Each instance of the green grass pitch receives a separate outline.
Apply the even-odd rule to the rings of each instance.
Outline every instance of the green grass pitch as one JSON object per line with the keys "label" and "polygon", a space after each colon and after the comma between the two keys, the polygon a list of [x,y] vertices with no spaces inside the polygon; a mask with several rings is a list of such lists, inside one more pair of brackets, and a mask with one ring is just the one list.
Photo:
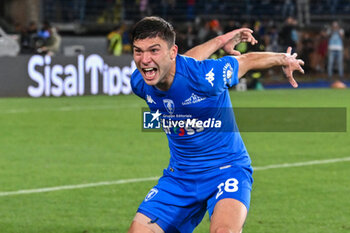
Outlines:
{"label": "green grass pitch", "polygon": [[[0,233],[121,233],[126,232],[139,204],[156,181],[150,181],[18,195],[1,195],[6,192],[84,184],[134,178],[143,178],[160,176],[167,165],[169,157],[166,136],[161,133],[146,133],[141,131],[141,108],[147,105],[136,96],[94,96],[67,98],[6,98],[0,99]],[[257,170],[254,174],[251,208],[244,229],[245,233],[277,233],[284,232],[323,233],[350,232],[350,161],[343,162],[264,170]],[[348,132],[332,133],[259,133],[245,132],[242,136],[252,159],[254,168],[275,164],[296,163],[350,157],[350,136]],[[232,102],[235,107],[346,107],[348,116],[350,107],[350,90],[313,89],[277,90],[238,92],[231,92]],[[208,215],[194,232],[199,233],[208,232],[209,225]]]}

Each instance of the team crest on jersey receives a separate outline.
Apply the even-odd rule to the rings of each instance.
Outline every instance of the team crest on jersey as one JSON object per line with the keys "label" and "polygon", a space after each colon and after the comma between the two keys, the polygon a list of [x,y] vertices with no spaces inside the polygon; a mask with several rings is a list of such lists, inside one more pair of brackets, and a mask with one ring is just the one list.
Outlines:
{"label": "team crest on jersey", "polygon": [[146,95],[147,102],[151,104],[156,104],[156,103],[152,98],[150,95]]}
{"label": "team crest on jersey", "polygon": [[154,188],[152,188],[146,196],[145,199],[146,202],[150,200],[158,193],[158,189]]}
{"label": "team crest on jersey", "polygon": [[226,64],[223,69],[223,76],[225,84],[227,83],[231,84],[231,79],[233,75],[233,69],[230,63],[226,63]]}
{"label": "team crest on jersey", "polygon": [[163,102],[166,109],[169,114],[172,115],[174,113],[175,109],[175,105],[173,101],[174,100],[168,99],[164,99]]}
{"label": "team crest on jersey", "polygon": [[201,102],[201,101],[206,99],[206,97],[200,97],[197,95],[193,93],[192,94],[190,97],[191,98],[186,99],[183,103],[182,101],[182,105],[186,105],[193,104],[200,102]]}

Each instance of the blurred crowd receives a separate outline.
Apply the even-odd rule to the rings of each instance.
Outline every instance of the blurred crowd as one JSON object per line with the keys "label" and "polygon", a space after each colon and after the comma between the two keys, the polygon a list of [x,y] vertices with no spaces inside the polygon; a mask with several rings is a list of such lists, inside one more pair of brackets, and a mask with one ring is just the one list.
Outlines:
{"label": "blurred crowd", "polygon": [[283,19],[289,16],[293,16],[297,18],[300,25],[309,24],[311,15],[336,15],[343,14],[345,15],[350,13],[350,1],[346,0],[240,0],[238,1],[226,0],[130,0],[126,1],[120,0],[48,0],[43,2],[43,17],[51,21],[60,22],[79,22],[94,21],[100,23],[120,23],[124,20],[137,21],[141,18],[147,15],[158,15],[170,21],[184,22],[185,21],[193,21],[197,16],[218,17],[222,19],[227,15],[236,19],[243,18],[259,18],[268,17],[274,20],[278,20]]}
{"label": "blurred crowd", "polygon": [[[292,17],[287,17],[283,24],[277,24],[273,21],[266,20],[264,21],[240,22],[232,20],[225,22],[221,22],[216,19],[189,24],[184,27],[178,29],[177,43],[182,53],[196,45],[201,43],[216,36],[238,28],[245,27],[253,29],[255,38],[260,42],[253,46],[246,43],[239,44],[237,48],[242,54],[251,51],[264,51],[279,52],[286,51],[288,46],[291,46],[294,52],[298,53],[301,58],[305,61],[305,72],[328,72],[329,76],[333,76],[333,70],[336,69],[339,73],[341,79],[344,75],[344,70],[343,61],[349,62],[349,36],[345,34],[344,30],[337,21],[335,21],[321,29],[309,29],[301,28],[296,19]],[[222,51],[219,51],[213,57],[223,56]]]}
{"label": "blurred crowd", "polygon": [[50,25],[49,21],[44,21],[40,27],[38,26],[36,22],[31,22],[27,25],[23,25],[18,22],[15,26],[15,31],[19,36],[18,40],[20,45],[20,50],[22,54],[31,54],[35,53],[42,54],[54,55],[60,51],[61,41],[61,37],[58,32],[56,28]]}
{"label": "blurred crowd", "polygon": [[[207,20],[197,18],[191,22],[174,24],[177,35],[177,44],[179,48],[179,53],[183,53],[195,46],[217,36],[238,28],[245,27],[253,29],[255,38],[260,42],[253,46],[246,43],[239,44],[236,49],[243,53],[254,51],[264,51],[279,52],[286,51],[287,47],[291,46],[294,52],[298,53],[299,57],[305,61],[304,71],[308,73],[324,74],[330,80],[336,73],[337,79],[344,80],[344,74],[349,72],[347,64],[350,60],[350,43],[349,36],[342,27],[340,23],[336,21],[319,29],[313,29],[301,27],[296,18],[288,16],[283,23],[278,24],[274,21],[270,20],[255,20],[245,21],[209,19]],[[39,27],[35,22],[31,22],[25,27],[19,24],[15,25],[16,31],[19,37],[20,50],[21,54],[44,54],[53,55],[60,53],[61,37],[56,28],[45,21]],[[113,29],[106,37],[107,44],[106,49],[109,54],[116,56],[132,53],[130,37],[130,32],[132,25],[124,24],[116,25]],[[253,80],[252,85],[254,86],[259,85],[259,80],[264,74],[258,71],[249,73]],[[219,50],[210,58],[218,58],[225,55],[224,51]]]}
{"label": "blurred crowd", "polygon": [[[347,25],[340,21],[329,22],[322,26],[316,26],[311,23],[310,15],[324,15],[333,16],[350,13],[350,1],[324,0],[319,5],[320,1],[310,0],[244,0],[240,1],[218,0],[186,0],[181,1],[167,0],[134,0],[124,1],[118,0],[92,1],[78,0],[71,1],[65,0],[49,1],[43,1],[43,17],[49,21],[40,22],[14,23],[15,29],[14,33],[19,35],[18,40],[21,54],[44,54],[53,55],[62,53],[62,38],[57,28],[50,24],[50,21],[86,24],[89,19],[97,20],[98,25],[115,25],[107,34],[104,30],[107,43],[105,52],[115,56],[132,53],[130,34],[133,23],[142,17],[149,15],[157,15],[165,18],[173,24],[177,33],[177,43],[179,47],[179,52],[183,53],[189,49],[214,37],[238,28],[245,27],[253,29],[255,38],[260,42],[254,46],[244,43],[239,44],[236,49],[243,53],[254,51],[260,51],[283,52],[290,46],[305,62],[305,72],[321,74],[330,79],[336,75],[338,79],[344,79],[344,73],[349,73],[350,52],[349,27],[342,29]],[[264,73],[257,71],[249,74],[253,79],[252,85],[259,85],[259,78],[264,76]],[[223,51],[219,50],[211,58],[218,58],[225,55]],[[89,11],[96,10],[96,16]],[[272,17],[263,17],[270,14]]]}
{"label": "blurred crowd", "polygon": [[[339,22],[335,21],[327,25],[320,29],[313,29],[301,27],[296,18],[288,16],[283,23],[278,24],[274,21],[269,20],[259,21],[245,21],[241,22],[233,20],[225,21],[221,21],[217,19],[203,20],[198,19],[192,22],[178,24],[174,24],[177,35],[177,44],[179,48],[179,53],[183,53],[195,46],[217,36],[238,28],[247,27],[254,30],[254,37],[260,42],[253,46],[246,43],[238,44],[237,48],[242,54],[251,51],[262,51],[281,52],[286,51],[288,46],[291,46],[294,52],[298,53],[298,56],[305,61],[304,71],[310,74],[314,73],[327,75],[329,80],[336,74],[338,79],[344,79],[344,67],[344,63],[350,63],[350,44],[349,35],[347,35]],[[115,28],[107,37],[109,44],[108,48],[110,53],[117,56],[127,53],[131,53],[130,36],[130,27],[123,25]],[[250,74],[255,80],[252,85],[256,85],[257,81],[263,74],[257,71]],[[223,50],[218,50],[211,58],[218,58],[225,55]]]}

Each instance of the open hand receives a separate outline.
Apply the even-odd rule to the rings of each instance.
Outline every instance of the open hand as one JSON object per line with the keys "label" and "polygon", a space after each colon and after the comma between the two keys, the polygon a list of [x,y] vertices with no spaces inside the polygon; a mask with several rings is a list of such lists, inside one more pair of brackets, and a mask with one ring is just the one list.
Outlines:
{"label": "open hand", "polygon": [[234,49],[236,45],[240,43],[241,42],[247,42],[253,44],[251,45],[255,45],[258,41],[254,38],[252,34],[253,32],[251,29],[247,28],[240,28],[242,29],[237,29],[227,33],[223,35],[228,41],[226,43],[223,47],[223,49],[227,54],[236,55],[240,55],[242,54],[238,51]]}
{"label": "open hand", "polygon": [[297,54],[295,53],[291,54],[292,50],[292,48],[290,47],[288,47],[286,55],[287,55],[285,59],[286,59],[286,65],[282,67],[283,71],[291,85],[295,88],[299,87],[293,76],[293,72],[296,70],[297,70],[303,74],[304,74],[304,70],[300,67],[304,65],[304,61],[300,59],[297,59]]}

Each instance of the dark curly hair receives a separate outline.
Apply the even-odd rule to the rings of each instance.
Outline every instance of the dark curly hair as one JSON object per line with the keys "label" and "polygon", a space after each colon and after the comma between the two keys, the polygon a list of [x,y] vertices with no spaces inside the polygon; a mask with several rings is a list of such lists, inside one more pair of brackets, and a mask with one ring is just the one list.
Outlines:
{"label": "dark curly hair", "polygon": [[132,44],[133,44],[135,40],[150,38],[160,37],[162,39],[167,42],[169,47],[173,46],[175,43],[176,34],[173,27],[170,23],[159,17],[153,16],[149,16],[151,17],[146,17],[141,20],[137,22],[132,31]]}

